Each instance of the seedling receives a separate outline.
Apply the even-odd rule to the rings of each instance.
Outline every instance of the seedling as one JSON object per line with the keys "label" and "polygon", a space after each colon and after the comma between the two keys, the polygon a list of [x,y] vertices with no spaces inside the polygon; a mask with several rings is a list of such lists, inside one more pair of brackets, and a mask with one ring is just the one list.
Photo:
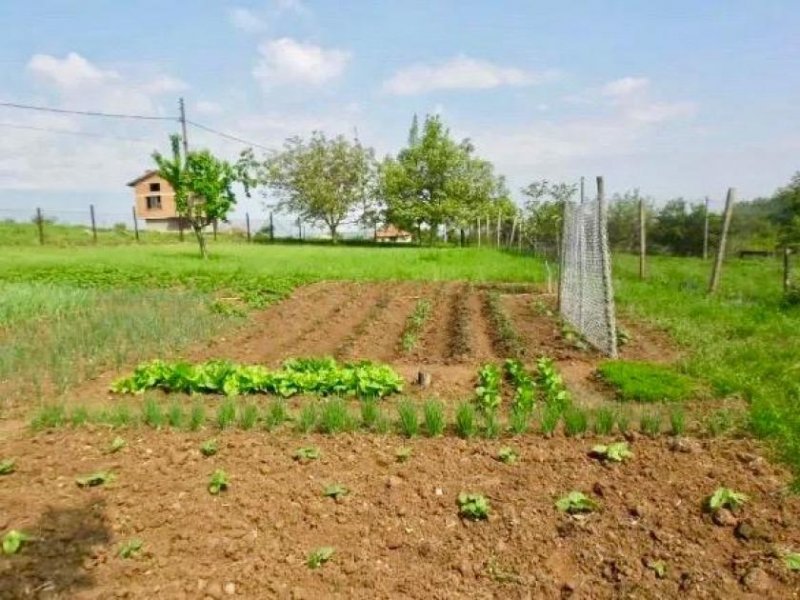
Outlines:
{"label": "seedling", "polygon": [[296,450],[293,455],[293,459],[299,462],[303,463],[318,459],[320,456],[320,452],[318,448],[314,447],[303,447]]}
{"label": "seedling", "polygon": [[331,484],[333,485],[326,486],[323,492],[323,496],[332,498],[336,500],[348,494],[350,489],[341,484]]}
{"label": "seedling", "polygon": [[598,508],[598,503],[581,492],[577,491],[571,491],[556,502],[555,505],[558,510],[572,515],[592,512]]}
{"label": "seedling", "polygon": [[335,553],[335,549],[331,547],[320,547],[312,551],[309,555],[307,561],[307,566],[312,569],[317,569],[325,563],[329,561]]}
{"label": "seedling", "polygon": [[483,520],[487,518],[490,508],[489,502],[483,495],[471,493],[461,492],[458,497],[457,501],[459,508],[459,514],[463,517],[472,520]]}
{"label": "seedling", "polygon": [[411,457],[413,452],[411,447],[401,447],[396,451],[395,455],[397,462],[402,463],[407,461]]}
{"label": "seedling", "polygon": [[800,571],[800,553],[796,552],[787,552],[783,557],[783,561],[787,568],[791,571]]}
{"label": "seedling", "polygon": [[200,451],[203,456],[209,457],[217,454],[218,450],[218,445],[216,439],[211,439],[204,442],[200,447]]}
{"label": "seedling", "polygon": [[499,369],[496,365],[489,363],[481,367],[478,373],[478,385],[475,390],[476,398],[478,406],[481,412],[488,413],[497,409],[501,402],[500,386],[501,380],[501,374]]}
{"label": "seedling", "polygon": [[23,532],[16,530],[11,530],[3,536],[2,543],[3,552],[8,555],[16,554],[24,543],[32,540],[32,538]]}
{"label": "seedling", "polygon": [[313,430],[316,425],[318,416],[316,403],[312,402],[308,402],[301,410],[296,425],[298,430],[303,433],[307,433]]}
{"label": "seedling", "polygon": [[434,400],[427,400],[424,406],[424,415],[425,433],[430,437],[435,437],[440,436],[444,432],[445,426],[444,408],[441,402]]}
{"label": "seedling", "polygon": [[229,482],[227,473],[223,470],[217,468],[212,474],[209,481],[208,490],[213,495],[217,495],[222,491],[228,490]]}
{"label": "seedling", "polygon": [[400,432],[406,437],[411,438],[416,436],[419,431],[419,421],[416,407],[410,400],[404,400],[398,404],[397,408],[398,414],[398,424]]}
{"label": "seedling", "polygon": [[76,482],[79,487],[93,487],[100,486],[113,481],[116,477],[110,472],[101,472],[103,471],[76,478]]}
{"label": "seedling", "polygon": [[749,497],[743,493],[732,490],[724,487],[721,487],[716,489],[712,495],[706,500],[706,508],[712,513],[724,508],[734,511],[749,501]]}
{"label": "seedling", "polygon": [[126,444],[125,440],[122,437],[116,436],[109,446],[108,452],[112,454],[117,452],[124,448]]}
{"label": "seedling", "polygon": [[133,538],[121,544],[118,553],[121,558],[127,559],[133,557],[140,552],[143,546],[143,541],[137,538]]}
{"label": "seedling", "polygon": [[627,459],[633,457],[633,453],[629,449],[627,442],[617,442],[607,445],[597,445],[592,448],[591,455],[605,461],[622,463]]}
{"label": "seedling", "polygon": [[615,417],[613,410],[606,408],[599,408],[594,415],[594,430],[597,435],[607,435],[611,434],[614,425]]}
{"label": "seedling", "polygon": [[471,438],[476,434],[477,428],[475,421],[475,410],[472,404],[467,402],[462,402],[458,407],[456,413],[456,430],[459,437],[464,438]]}
{"label": "seedling", "polygon": [[498,460],[506,464],[514,464],[518,459],[518,455],[515,450],[509,447],[505,447],[500,449],[497,456]]}
{"label": "seedling", "polygon": [[0,475],[6,475],[10,474],[14,472],[16,468],[16,461],[13,459],[7,459],[0,462]]}
{"label": "seedling", "polygon": [[658,579],[662,579],[666,578],[667,566],[665,562],[661,560],[656,560],[652,561],[648,561],[646,566],[653,571]]}

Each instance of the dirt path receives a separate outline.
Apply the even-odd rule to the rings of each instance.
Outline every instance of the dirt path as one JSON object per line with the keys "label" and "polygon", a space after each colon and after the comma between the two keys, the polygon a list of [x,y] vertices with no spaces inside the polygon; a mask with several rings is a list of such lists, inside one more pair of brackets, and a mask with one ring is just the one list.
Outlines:
{"label": "dirt path", "polygon": [[[672,452],[667,439],[634,441],[632,462],[609,468],[586,456],[594,440],[528,437],[512,440],[520,462],[507,466],[493,458],[508,441],[412,440],[364,435],[298,437],[290,434],[225,433],[216,456],[203,459],[197,446],[210,435],[143,431],[66,430],[0,443],[0,456],[18,457],[18,471],[3,478],[0,495],[2,529],[17,528],[37,538],[17,555],[0,560],[0,598],[67,597],[76,599],[229,597],[254,598],[622,598],[797,598],[800,574],[791,574],[773,552],[774,547],[800,549],[800,497],[782,494],[788,474],[764,462],[756,445],[744,440],[715,440],[707,445],[692,441],[689,452]],[[700,509],[701,500],[722,484],[748,494],[752,500],[727,526],[717,526]],[[596,513],[577,520],[556,511],[553,501],[573,488],[589,494],[601,504]],[[455,500],[461,491],[484,493],[492,506],[486,523],[460,520]],[[118,478],[106,487],[79,489],[73,478],[100,469],[111,469]],[[210,472],[221,467],[230,475],[230,489],[216,497],[206,490]],[[309,552],[323,545],[336,549],[331,561],[315,571],[305,565]],[[311,445],[320,447],[321,459],[302,466],[290,457],[297,447]],[[134,537],[143,541],[142,553],[128,560],[118,557],[119,545]],[[351,493],[338,501],[323,497],[324,485],[342,483]],[[129,444],[115,455],[105,453],[109,443],[119,432]],[[404,444],[414,451],[407,463],[396,463],[394,450]],[[655,565],[664,565],[663,577],[657,575]]]}

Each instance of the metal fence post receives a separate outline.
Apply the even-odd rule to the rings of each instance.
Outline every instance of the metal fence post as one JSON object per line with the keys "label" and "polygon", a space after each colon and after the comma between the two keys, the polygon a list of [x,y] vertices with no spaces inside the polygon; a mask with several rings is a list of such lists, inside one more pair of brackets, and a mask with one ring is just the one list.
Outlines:
{"label": "metal fence post", "polygon": [[41,208],[37,207],[36,212],[36,222],[37,226],[40,245],[44,245],[44,235],[43,218]]}
{"label": "metal fence post", "polygon": [[604,302],[607,325],[608,343],[608,354],[613,358],[618,357],[617,339],[611,266],[608,238],[606,204],[604,193],[604,182],[602,176],[597,176],[598,211],[597,222],[600,243],[600,258],[602,265],[602,279],[604,291]]}
{"label": "metal fence post", "polygon": [[269,225],[270,237],[270,242],[274,242],[274,229],[273,218],[273,214],[274,213],[270,212],[269,217],[270,227]]}
{"label": "metal fence post", "polygon": [[246,219],[246,223],[247,241],[250,242],[251,240],[251,235],[250,220],[249,213],[245,213]]}

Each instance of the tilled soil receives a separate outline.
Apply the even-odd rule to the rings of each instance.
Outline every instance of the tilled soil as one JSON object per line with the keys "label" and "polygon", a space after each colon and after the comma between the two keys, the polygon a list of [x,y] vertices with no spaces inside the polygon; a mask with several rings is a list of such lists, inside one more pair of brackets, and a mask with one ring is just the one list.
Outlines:
{"label": "tilled soil", "polygon": [[[604,466],[586,454],[600,440],[529,437],[500,441],[466,441],[450,438],[412,440],[359,434],[332,437],[234,432],[217,435],[221,447],[216,457],[202,458],[198,445],[211,434],[170,433],[144,429],[113,431],[101,428],[57,431],[0,442],[0,457],[17,457],[17,472],[3,477],[0,489],[0,530],[19,529],[35,537],[19,554],[0,560],[0,597],[5,598],[453,598],[799,598],[800,574],[789,572],[778,555],[784,547],[800,551],[800,498],[785,494],[788,474],[760,458],[758,445],[745,440],[684,441],[633,439],[634,458],[622,465]],[[721,484],[750,495],[750,503],[719,526],[701,510],[702,500]],[[581,490],[600,501],[599,511],[581,519],[558,513],[553,501],[570,490]],[[489,520],[480,523],[459,519],[455,498],[461,491],[484,493],[492,505]],[[117,479],[104,487],[78,489],[74,477],[103,469],[113,470]],[[211,472],[222,467],[230,476],[230,489],[215,497],[205,489]],[[331,560],[315,571],[305,565],[309,552],[323,545],[336,548]],[[291,459],[295,448],[314,445],[322,451],[320,459],[303,465]],[[121,543],[134,537],[144,541],[142,553],[125,560],[116,554]],[[494,459],[500,446],[513,445],[521,459],[508,466]],[[338,501],[322,496],[323,487],[334,482],[348,487],[351,493]],[[124,435],[128,445],[114,455],[106,451],[115,435]],[[395,451],[403,445],[414,451],[405,463],[396,462]]]}

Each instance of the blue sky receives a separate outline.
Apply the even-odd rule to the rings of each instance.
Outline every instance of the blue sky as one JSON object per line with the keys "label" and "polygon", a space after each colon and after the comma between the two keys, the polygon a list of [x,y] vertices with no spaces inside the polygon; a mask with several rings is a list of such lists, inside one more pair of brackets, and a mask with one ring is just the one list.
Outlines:
{"label": "blue sky", "polygon": [[[800,15],[796,1],[689,1],[477,2],[257,0],[235,2],[54,0],[0,2],[0,73],[0,101],[66,108],[173,116],[179,95],[186,98],[190,120],[275,148],[289,135],[308,135],[313,129],[358,136],[381,154],[396,151],[405,139],[412,114],[441,113],[455,136],[472,138],[480,154],[494,161],[514,192],[533,179],[571,180],[603,174],[611,192],[637,188],[659,200],[681,195],[694,200],[707,195],[720,204],[727,186],[736,186],[744,199],[770,193],[800,168]],[[0,215],[39,204],[48,209],[81,209],[92,201],[105,213],[127,214],[131,202],[125,182],[150,166],[150,151],[164,148],[172,123],[102,120],[0,108]],[[189,141],[234,159],[241,146],[192,128]],[[54,129],[108,137],[77,136],[22,128]],[[259,199],[242,200],[242,209],[260,212]]]}

